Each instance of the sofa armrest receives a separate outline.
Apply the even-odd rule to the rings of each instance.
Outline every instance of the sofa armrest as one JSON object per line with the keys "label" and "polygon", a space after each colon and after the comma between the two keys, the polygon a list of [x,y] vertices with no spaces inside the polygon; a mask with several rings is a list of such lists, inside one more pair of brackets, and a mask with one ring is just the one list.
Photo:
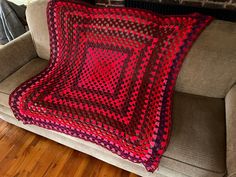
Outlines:
{"label": "sofa armrest", "polygon": [[8,76],[18,69],[26,63],[33,58],[37,56],[34,46],[31,36],[30,32],[28,32],[24,34],[0,48],[0,81],[1,81]]}
{"label": "sofa armrest", "polygon": [[227,94],[225,99],[226,109],[226,145],[227,143],[226,156],[228,177],[236,177],[236,85],[234,85]]}

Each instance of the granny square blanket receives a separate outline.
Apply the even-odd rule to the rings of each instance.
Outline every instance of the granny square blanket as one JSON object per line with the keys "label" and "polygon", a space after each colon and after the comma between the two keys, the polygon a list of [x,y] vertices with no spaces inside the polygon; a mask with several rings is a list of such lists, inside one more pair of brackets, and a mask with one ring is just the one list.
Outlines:
{"label": "granny square blanket", "polygon": [[195,14],[184,16],[161,16],[148,11],[128,8],[104,8],[94,7],[80,1],[53,0],[48,3],[47,13],[50,36],[51,57],[49,66],[36,76],[20,85],[10,96],[10,105],[16,118],[26,124],[32,124],[80,138],[97,144],[130,161],[143,164],[147,170],[153,172],[158,166],[161,156],[167,147],[172,123],[171,116],[173,88],[183,60],[193,42],[210,21],[211,17]]}

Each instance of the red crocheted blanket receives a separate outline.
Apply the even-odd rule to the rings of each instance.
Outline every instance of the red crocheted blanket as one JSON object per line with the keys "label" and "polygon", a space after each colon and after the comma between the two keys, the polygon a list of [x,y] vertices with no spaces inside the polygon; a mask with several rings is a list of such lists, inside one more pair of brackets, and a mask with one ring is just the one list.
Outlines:
{"label": "red crocheted blanket", "polygon": [[75,2],[64,0],[51,0],[48,5],[47,13],[50,36],[51,56],[49,66],[38,75],[23,83],[11,94],[9,103],[16,118],[26,124],[31,124],[61,132],[98,144],[124,158],[128,159],[133,162],[142,163],[148,171],[154,171],[158,166],[161,156],[167,147],[171,124],[171,111],[173,90],[179,70],[184,58],[194,41],[207,24],[211,21],[211,17],[195,14],[184,16],[162,16],[143,10],[124,8],[96,8],[81,2]]}

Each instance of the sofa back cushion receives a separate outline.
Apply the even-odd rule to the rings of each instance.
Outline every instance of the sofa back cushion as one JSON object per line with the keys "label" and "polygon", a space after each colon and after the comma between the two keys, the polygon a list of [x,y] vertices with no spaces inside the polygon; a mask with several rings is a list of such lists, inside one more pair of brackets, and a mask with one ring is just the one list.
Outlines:
{"label": "sofa back cushion", "polygon": [[47,19],[46,11],[47,9],[47,5],[48,1],[46,0],[34,0],[28,4],[26,11],[26,16],[30,32],[31,32],[32,36],[35,46],[38,56],[41,58],[49,60],[50,56],[49,34],[48,30]]}
{"label": "sofa back cushion", "polygon": [[[220,98],[224,98],[226,94],[236,81],[236,50],[235,46],[236,42],[236,23],[216,20],[214,20],[202,33],[192,47],[185,60],[177,80],[176,87],[177,91],[206,96]],[[46,13],[47,0],[37,0],[32,2],[28,5],[26,13],[29,26],[35,45],[39,57],[46,59],[50,58],[49,36]]]}
{"label": "sofa back cushion", "polygon": [[214,20],[202,33],[193,45],[184,62],[182,67],[177,81],[176,90],[183,92],[212,97],[223,98],[230,89],[236,82],[236,23],[218,20]]}

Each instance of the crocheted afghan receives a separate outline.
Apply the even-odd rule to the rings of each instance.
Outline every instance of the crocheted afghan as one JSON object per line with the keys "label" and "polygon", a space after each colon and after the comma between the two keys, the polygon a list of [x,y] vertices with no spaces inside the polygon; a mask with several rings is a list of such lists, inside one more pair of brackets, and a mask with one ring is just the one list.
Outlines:
{"label": "crocheted afghan", "polygon": [[48,3],[47,13],[50,36],[51,57],[49,66],[39,74],[19,86],[10,96],[10,105],[16,118],[26,124],[32,124],[80,138],[97,144],[130,161],[143,164],[147,170],[153,172],[158,166],[161,157],[167,146],[172,122],[171,115],[173,89],[181,65],[192,44],[204,27],[211,21],[211,17],[195,14],[184,16],[162,16],[143,10],[124,8],[98,8],[79,1],[53,0]]}

